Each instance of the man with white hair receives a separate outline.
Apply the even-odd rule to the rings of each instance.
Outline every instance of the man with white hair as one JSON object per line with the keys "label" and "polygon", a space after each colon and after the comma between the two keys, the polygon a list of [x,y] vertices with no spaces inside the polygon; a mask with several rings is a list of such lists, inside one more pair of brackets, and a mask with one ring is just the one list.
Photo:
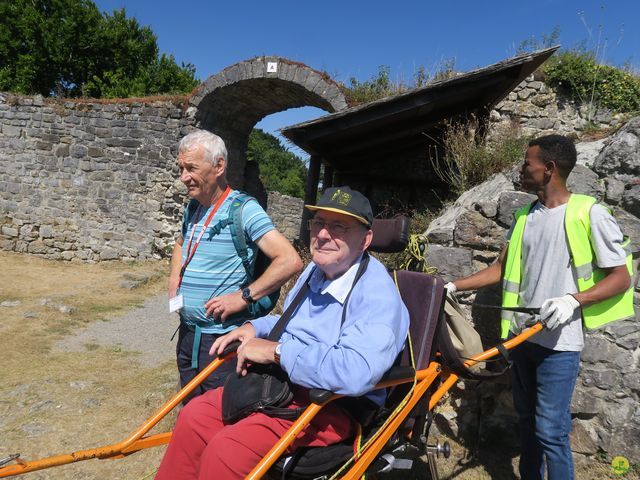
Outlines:
{"label": "man with white hair", "polygon": [[[251,306],[277,289],[302,268],[302,263],[296,251],[285,237],[277,231],[268,216],[255,199],[243,197],[242,193],[230,188],[226,177],[227,153],[223,140],[212,132],[197,130],[184,137],[179,143],[177,160],[181,180],[191,198],[183,217],[181,233],[177,239],[172,254],[169,283],[170,310],[180,312],[179,336],[176,351],[181,383],[183,387],[210,362],[209,350],[215,339],[240,325],[250,317]],[[246,262],[253,263],[259,249],[272,261],[259,278],[250,278],[242,258],[238,254],[234,234],[246,240]],[[185,399],[185,403],[205,391],[222,385],[227,374],[233,369],[229,366],[214,373]],[[233,207],[240,208],[242,232],[233,232],[235,224],[230,217]]]}

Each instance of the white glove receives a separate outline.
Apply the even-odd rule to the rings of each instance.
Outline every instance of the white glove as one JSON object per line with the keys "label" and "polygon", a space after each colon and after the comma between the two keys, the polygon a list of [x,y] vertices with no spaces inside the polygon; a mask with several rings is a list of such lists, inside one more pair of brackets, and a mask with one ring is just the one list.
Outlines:
{"label": "white glove", "polygon": [[448,292],[448,293],[453,294],[457,291],[457,288],[453,282],[447,282],[444,287]]}
{"label": "white glove", "polygon": [[580,307],[579,303],[570,293],[563,296],[546,300],[542,305],[540,309],[540,315],[541,321],[550,331],[570,321],[576,308]]}

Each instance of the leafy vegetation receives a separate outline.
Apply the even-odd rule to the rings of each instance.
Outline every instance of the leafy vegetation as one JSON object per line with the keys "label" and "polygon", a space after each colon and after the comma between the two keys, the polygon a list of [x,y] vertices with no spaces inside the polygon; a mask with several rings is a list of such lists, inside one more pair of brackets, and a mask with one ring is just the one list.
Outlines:
{"label": "leafy vegetation", "polygon": [[640,78],[628,71],[605,64],[598,63],[593,52],[580,51],[576,49],[563,51],[551,58],[543,68],[546,80],[551,86],[566,90],[578,103],[600,107],[605,107],[616,112],[632,112],[640,110]]}
{"label": "leafy vegetation", "polygon": [[[590,38],[575,47],[561,50],[547,61],[540,69],[545,80],[550,86],[567,93],[578,103],[590,107],[590,113],[600,108],[606,108],[619,113],[635,112],[640,110],[640,77],[628,67],[616,67],[605,62],[606,41],[601,43],[601,31],[597,42],[592,42],[592,31],[581,16]],[[517,54],[557,45],[561,31],[557,25],[549,36],[543,34],[541,40],[532,37],[520,43]]]}
{"label": "leafy vegetation", "polygon": [[260,170],[260,179],[267,191],[276,191],[283,194],[300,198],[304,198],[305,185],[307,176],[307,169],[300,158],[287,150],[276,137],[259,129],[253,129],[249,137],[247,152],[247,160],[257,162]]}
{"label": "leafy vegetation", "polygon": [[449,184],[454,192],[459,195],[490,178],[497,173],[506,171],[522,160],[523,155],[528,139],[522,135],[517,125],[510,125],[506,128],[493,132],[491,138],[478,134],[478,125],[476,121],[468,123],[447,123],[444,130],[442,144],[435,146],[430,150],[429,154],[434,170],[443,180]]}
{"label": "leafy vegetation", "polygon": [[391,71],[389,66],[380,65],[376,76],[362,82],[353,77],[349,78],[349,85],[343,85],[343,89],[349,105],[354,105],[371,102],[389,96],[398,94],[455,76],[455,59],[448,59],[443,61],[432,74],[430,70],[423,66],[418,67],[411,83],[406,83],[402,81],[392,82],[390,75]]}
{"label": "leafy vegetation", "polygon": [[195,69],[191,64],[178,66],[173,56],[159,55],[156,37],[149,27],[140,26],[134,18],[127,18],[125,8],[102,14],[91,0],[2,0],[0,4],[0,90],[26,94],[40,93],[44,96],[75,97],[81,96],[106,97],[121,97],[184,93],[196,87]]}

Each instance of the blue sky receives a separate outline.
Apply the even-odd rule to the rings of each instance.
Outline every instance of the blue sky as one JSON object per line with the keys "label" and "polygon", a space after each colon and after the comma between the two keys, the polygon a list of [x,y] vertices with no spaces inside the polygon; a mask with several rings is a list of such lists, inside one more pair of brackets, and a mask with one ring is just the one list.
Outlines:
{"label": "blue sky", "polygon": [[[276,55],[305,63],[313,68],[325,70],[336,79],[346,82],[352,77],[365,80],[377,74],[380,65],[390,66],[392,79],[410,81],[417,68],[422,65],[435,72],[444,60],[454,58],[457,71],[465,71],[490,64],[514,55],[520,42],[529,38],[541,39],[559,26],[559,43],[566,47],[576,46],[581,41],[594,50],[598,45],[606,62],[619,65],[629,62],[636,71],[640,71],[640,29],[636,26],[640,15],[640,0],[594,0],[498,0],[418,1],[398,0],[385,2],[374,0],[308,2],[304,0],[237,1],[193,0],[96,0],[99,9],[107,12],[123,7],[143,25],[149,25],[157,36],[161,52],[174,54],[177,60],[195,64],[197,77],[202,80],[228,66],[258,55]],[[268,116],[257,126],[272,132],[282,127],[324,114],[319,109],[305,108]]]}

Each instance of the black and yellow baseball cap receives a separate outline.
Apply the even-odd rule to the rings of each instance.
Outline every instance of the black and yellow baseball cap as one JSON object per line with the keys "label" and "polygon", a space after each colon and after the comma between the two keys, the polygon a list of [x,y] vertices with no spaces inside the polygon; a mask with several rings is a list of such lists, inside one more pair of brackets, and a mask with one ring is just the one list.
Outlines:
{"label": "black and yellow baseball cap", "polygon": [[312,211],[322,210],[344,214],[351,216],[370,228],[373,220],[373,214],[369,200],[361,193],[346,186],[332,187],[325,190],[320,199],[316,205],[305,205],[305,207]]}

